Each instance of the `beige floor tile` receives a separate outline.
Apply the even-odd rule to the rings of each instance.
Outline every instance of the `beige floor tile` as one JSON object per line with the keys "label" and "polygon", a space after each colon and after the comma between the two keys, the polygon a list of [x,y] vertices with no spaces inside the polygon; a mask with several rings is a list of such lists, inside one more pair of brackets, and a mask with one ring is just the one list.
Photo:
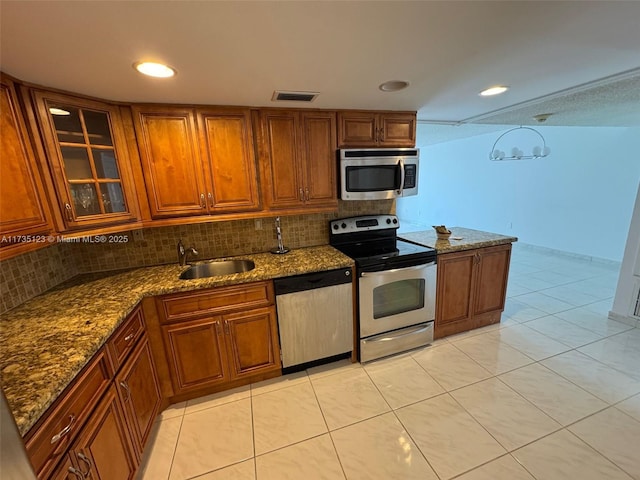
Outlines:
{"label": "beige floor tile", "polygon": [[549,316],[527,322],[526,326],[573,348],[577,348],[604,338],[601,335],[560,318],[554,315]]}
{"label": "beige floor tile", "polygon": [[540,360],[570,350],[570,347],[557,341],[530,328],[525,324],[519,324],[508,328],[504,328],[491,334],[491,337],[507,344],[518,350],[534,360]]}
{"label": "beige floor tile", "polygon": [[390,406],[394,409],[443,393],[444,389],[410,356],[397,359],[393,358],[367,364],[364,368]]}
{"label": "beige floor tile", "polygon": [[171,418],[179,417],[183,415],[186,407],[186,403],[185,401],[170,405],[164,410],[160,414],[155,421],[160,421],[165,420]]}
{"label": "beige floor tile", "polygon": [[540,292],[530,292],[532,293],[525,294],[518,297],[518,301],[529,305],[550,314],[574,308],[576,306],[557,299]]}
{"label": "beige floor tile", "polygon": [[607,407],[608,404],[540,364],[532,364],[502,375],[499,378],[556,421],[563,425],[567,425],[583,418]]}
{"label": "beige floor tile", "polygon": [[329,435],[323,435],[318,437],[257,457],[256,462],[257,476],[258,480],[345,480],[344,475],[334,447]]}
{"label": "beige floor tile", "polygon": [[560,425],[513,390],[496,378],[492,378],[452,392],[451,394],[508,452],[561,428]]}
{"label": "beige floor tile", "polygon": [[330,431],[389,411],[390,408],[364,370],[360,369],[349,369],[338,374],[317,378],[311,377],[313,387],[320,404],[321,409]]}
{"label": "beige floor tile", "polygon": [[624,412],[633,417],[640,422],[640,393],[615,405],[618,409]]}
{"label": "beige floor tile", "polygon": [[306,371],[302,371],[262,381],[257,383],[251,384],[251,395],[253,396],[274,391],[280,389],[302,384],[310,382]]}
{"label": "beige floor tile", "polygon": [[501,457],[456,478],[456,480],[536,480],[529,474],[524,467],[517,462],[511,455],[506,455]]}
{"label": "beige floor tile", "polygon": [[187,401],[185,412],[185,415],[206,409],[250,397],[251,394],[249,385],[245,385],[237,388],[201,397]]}
{"label": "beige floor tile", "polygon": [[586,329],[590,330],[603,336],[613,335],[631,329],[632,327],[623,323],[608,319],[606,315],[596,313],[586,308],[582,307],[557,313],[556,316]]}
{"label": "beige floor tile", "polygon": [[327,432],[327,427],[310,383],[306,383],[274,391],[253,397],[253,425],[256,456]]}
{"label": "beige floor tile", "polygon": [[515,458],[538,480],[630,480],[630,477],[614,464],[565,429],[555,433],[526,446],[512,453]]}
{"label": "beige floor tile", "polygon": [[640,422],[621,411],[612,407],[587,418],[569,427],[572,432],[585,442],[602,454],[635,479],[640,479]]}
{"label": "beige floor tile", "polygon": [[437,480],[438,478],[429,465],[402,425],[391,412],[335,431],[331,433],[339,457],[348,480],[387,480],[391,479],[414,480]]}
{"label": "beige floor tile", "polygon": [[181,416],[163,420],[155,423],[152,430],[146,447],[137,478],[140,480],[164,480],[168,479],[174,455],[183,418]]}
{"label": "beige floor tile", "polygon": [[517,298],[509,299],[505,303],[505,308],[503,314],[516,321],[521,322],[525,322],[548,315],[547,313],[543,311],[524,303],[519,302]]}
{"label": "beige floor tile", "polygon": [[459,349],[452,345],[441,345],[436,348],[426,349],[412,356],[442,387],[448,391],[465,386],[490,377],[492,374],[487,370],[482,367]]}
{"label": "beige floor tile", "polygon": [[251,414],[251,399],[244,399],[238,401],[207,409],[184,416],[170,477],[171,480],[183,480],[215,470],[253,457],[252,425]]}
{"label": "beige floor tile", "polygon": [[255,460],[251,459],[204,475],[198,477],[194,480],[255,480]]}
{"label": "beige floor tile", "polygon": [[398,410],[396,414],[406,429],[427,459],[431,466],[442,480],[448,479],[489,461],[505,453],[504,448],[467,412],[447,393]]}
{"label": "beige floor tile", "polygon": [[310,368],[306,372],[310,379],[318,379],[323,377],[337,374],[354,369],[360,369],[364,366],[358,362],[354,363],[348,359],[344,359],[339,361]]}
{"label": "beige floor tile", "polygon": [[583,347],[578,349],[579,352],[586,354],[595,359],[637,380],[640,380],[640,345],[635,345],[626,343],[622,343],[614,338],[626,335],[623,333],[614,337],[610,337]]}
{"label": "beige floor tile", "polygon": [[616,403],[640,392],[640,381],[634,379],[597,361],[589,356],[577,351],[570,351],[542,361],[542,364],[601,399],[609,403]]}
{"label": "beige floor tile", "polygon": [[456,343],[455,346],[461,350],[487,370],[495,375],[524,366],[533,362],[531,358],[505,343],[499,341],[492,338],[488,335],[484,335],[480,337],[473,337]]}

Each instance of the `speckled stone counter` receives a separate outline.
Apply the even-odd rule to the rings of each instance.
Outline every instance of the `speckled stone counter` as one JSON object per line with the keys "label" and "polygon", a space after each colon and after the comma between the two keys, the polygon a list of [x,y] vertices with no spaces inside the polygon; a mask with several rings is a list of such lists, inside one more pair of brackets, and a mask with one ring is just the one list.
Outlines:
{"label": "speckled stone counter", "polygon": [[459,227],[448,228],[452,233],[448,240],[438,240],[435,230],[430,230],[399,234],[399,238],[424,246],[435,248],[438,254],[447,253],[517,242],[517,237],[506,236],[498,234],[476,230]]}
{"label": "speckled stone counter", "polygon": [[255,261],[255,269],[248,272],[193,280],[179,280],[180,273],[187,268],[176,264],[142,268],[119,273],[93,274],[78,277],[43,294],[8,312],[0,317],[0,377],[3,389],[21,434],[25,434],[101,347],[143,297],[265,280],[312,272],[353,266],[353,260],[328,245],[293,250],[283,256],[264,253],[238,256],[233,259],[249,259]]}

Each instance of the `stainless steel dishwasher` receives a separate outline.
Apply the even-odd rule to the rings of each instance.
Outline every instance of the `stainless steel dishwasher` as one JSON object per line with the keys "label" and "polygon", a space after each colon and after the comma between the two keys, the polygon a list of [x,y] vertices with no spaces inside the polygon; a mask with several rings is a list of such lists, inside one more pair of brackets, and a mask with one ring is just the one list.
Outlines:
{"label": "stainless steel dishwasher", "polygon": [[283,278],[274,280],[283,368],[291,367],[332,357],[353,351],[353,307],[352,272],[350,267]]}

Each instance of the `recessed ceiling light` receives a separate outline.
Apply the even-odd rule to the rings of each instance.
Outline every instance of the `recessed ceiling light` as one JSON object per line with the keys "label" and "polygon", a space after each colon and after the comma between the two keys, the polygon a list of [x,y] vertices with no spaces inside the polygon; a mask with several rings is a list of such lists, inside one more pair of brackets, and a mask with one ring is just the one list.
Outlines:
{"label": "recessed ceiling light", "polygon": [[507,86],[498,85],[500,86],[494,86],[484,90],[479,93],[480,96],[489,96],[498,95],[504,93],[510,88]]}
{"label": "recessed ceiling light", "polygon": [[163,78],[173,77],[176,73],[175,69],[172,68],[164,64],[153,62],[136,62],[133,66],[137,71],[145,75],[154,77]]}
{"label": "recessed ceiling light", "polygon": [[383,83],[379,85],[379,89],[384,92],[393,92],[401,90],[406,88],[409,86],[409,82],[397,80],[388,81]]}
{"label": "recessed ceiling light", "polygon": [[51,107],[50,109],[49,107],[49,112],[53,115],[63,116],[67,116],[70,115],[70,112],[66,110],[59,108],[55,107]]}

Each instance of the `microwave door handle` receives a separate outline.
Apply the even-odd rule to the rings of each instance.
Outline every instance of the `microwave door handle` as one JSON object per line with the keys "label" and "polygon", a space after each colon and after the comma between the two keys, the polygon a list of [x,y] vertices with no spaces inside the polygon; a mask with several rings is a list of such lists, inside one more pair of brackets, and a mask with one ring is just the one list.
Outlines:
{"label": "microwave door handle", "polygon": [[404,187],[405,177],[405,168],[404,161],[401,157],[398,164],[400,168],[400,176],[401,174],[400,181],[400,188],[398,191],[398,196],[402,196]]}

